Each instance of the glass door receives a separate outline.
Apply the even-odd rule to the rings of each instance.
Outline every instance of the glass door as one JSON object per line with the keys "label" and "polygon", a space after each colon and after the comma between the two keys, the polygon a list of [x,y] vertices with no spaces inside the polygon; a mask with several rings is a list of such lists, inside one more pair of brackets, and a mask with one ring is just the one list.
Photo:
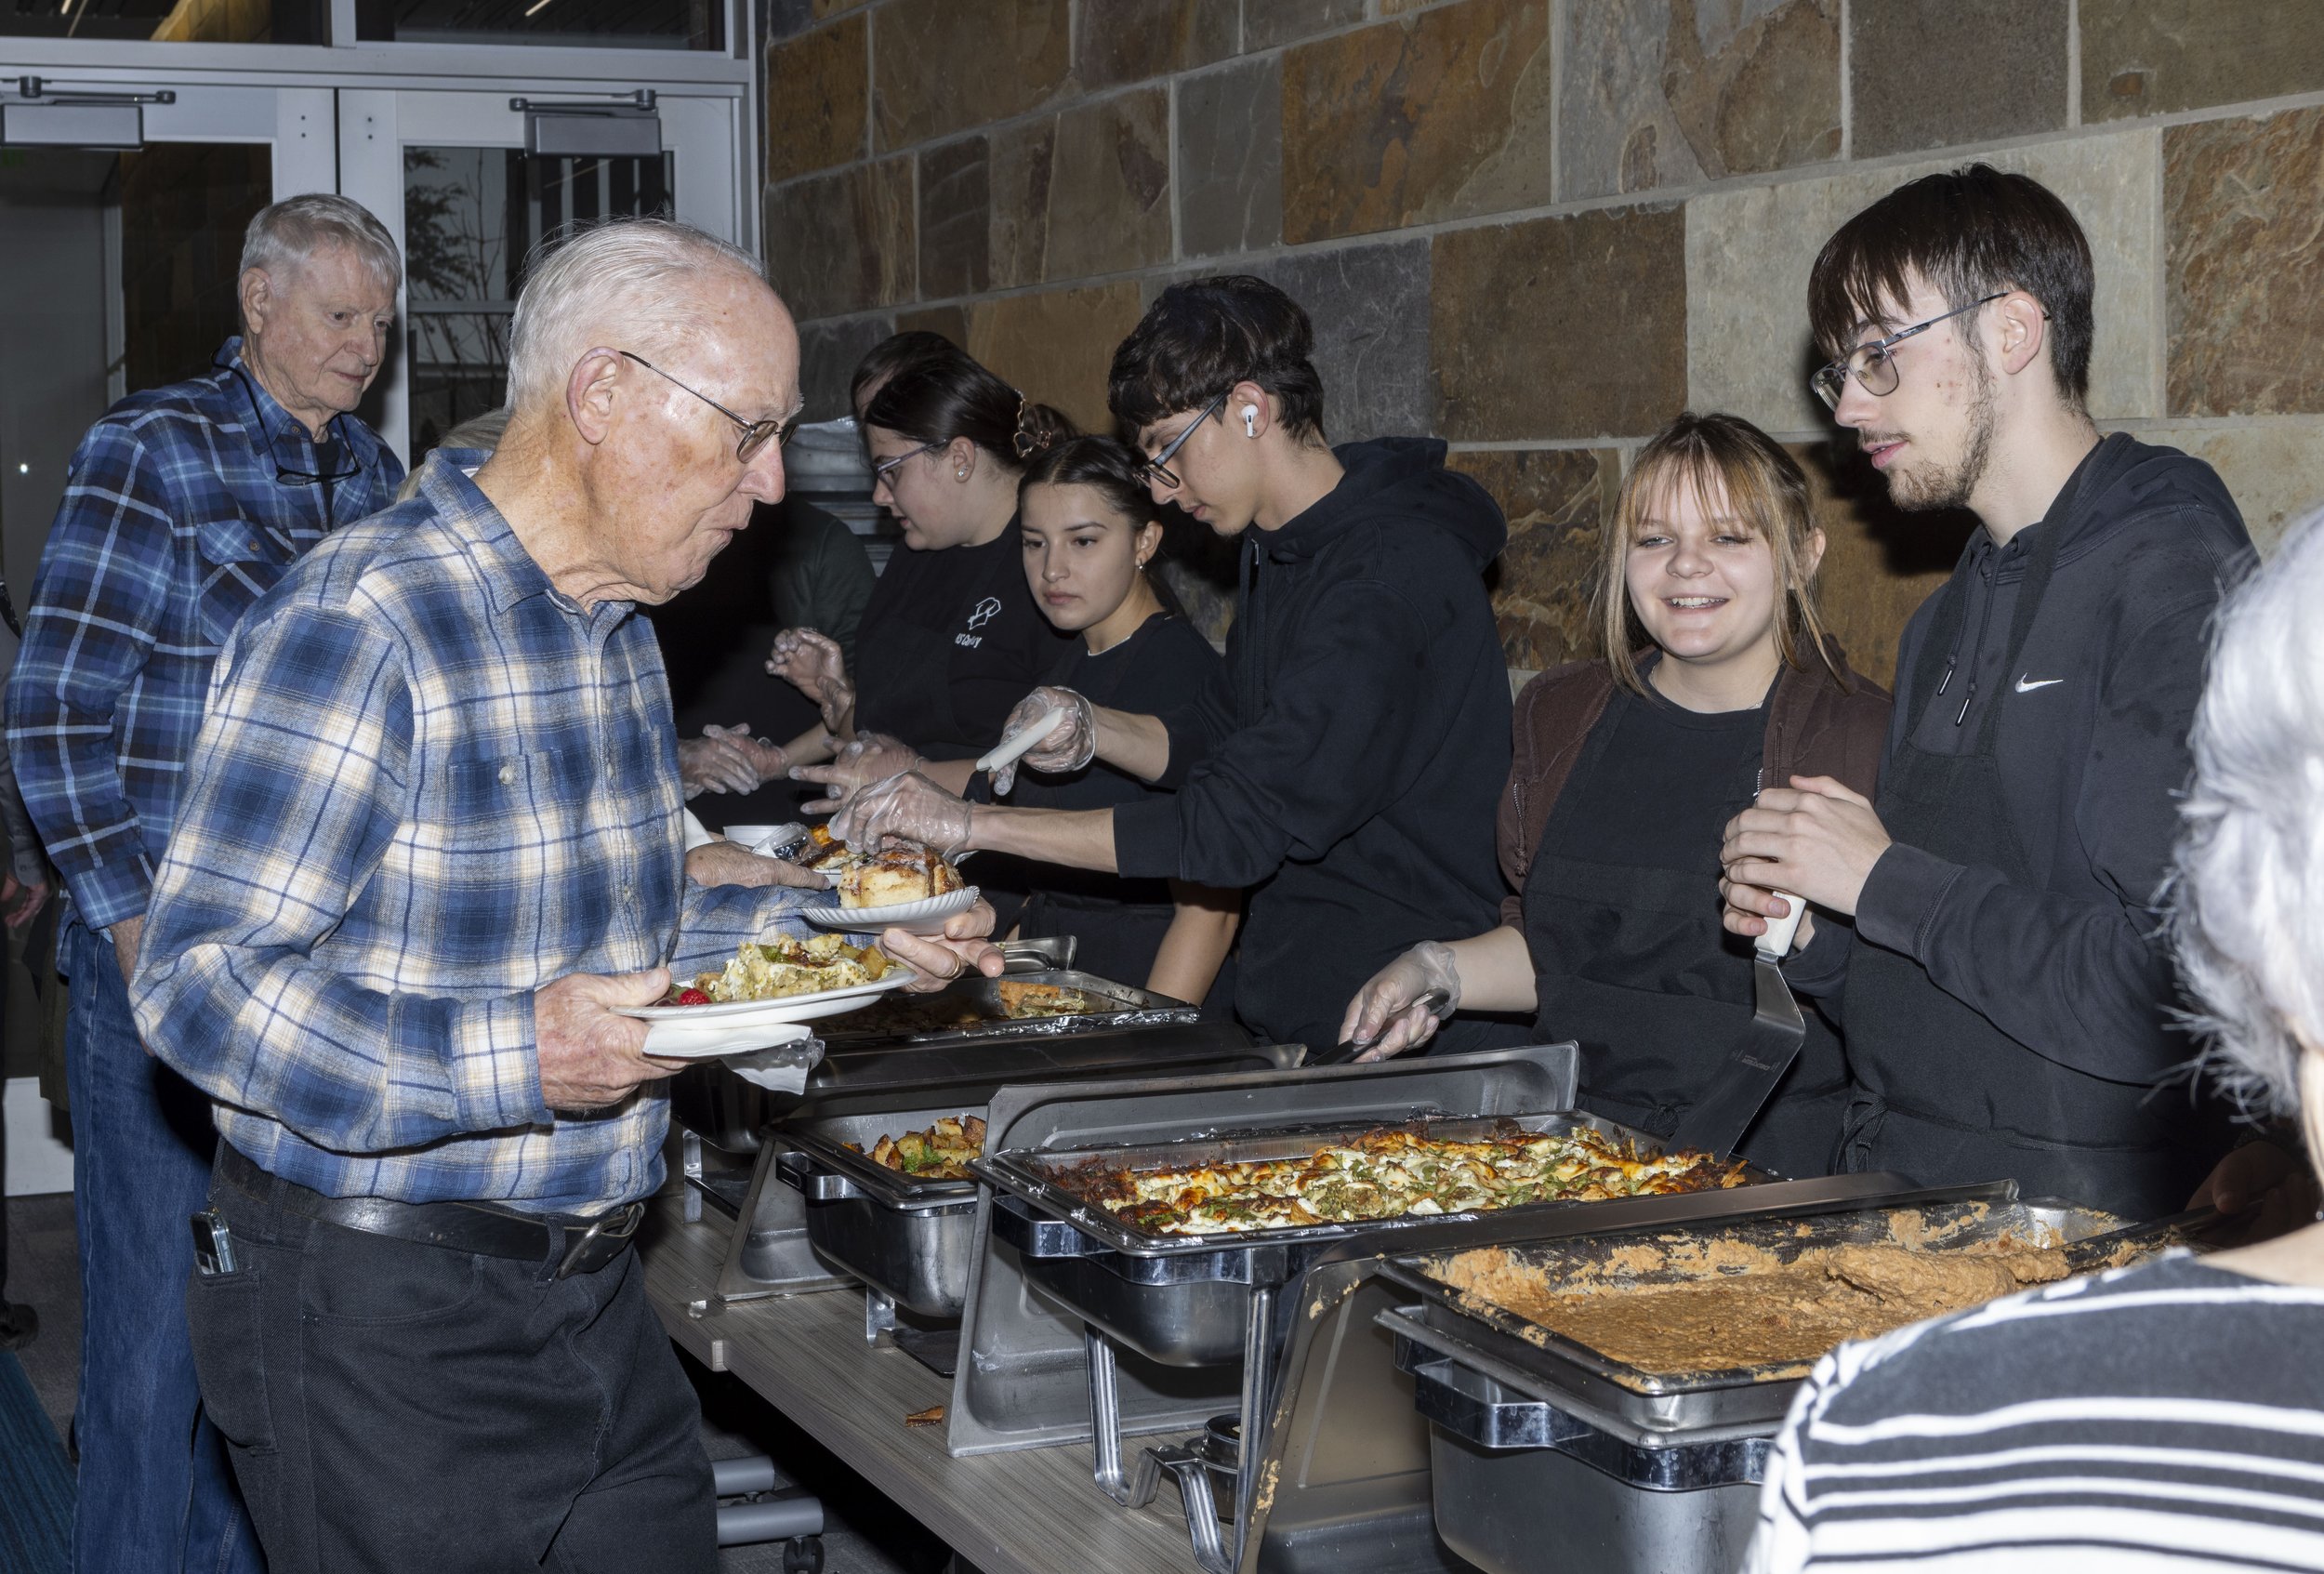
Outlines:
{"label": "glass door", "polygon": [[492,91],[347,91],[340,94],[341,191],[368,206],[396,231],[407,261],[402,354],[384,370],[364,416],[415,465],[452,425],[496,407],[504,395],[508,324],[528,258],[574,225],[622,215],[670,215],[739,244],[748,244],[737,129],[743,97],[630,90],[587,94],[558,87],[531,92],[515,84]]}
{"label": "glass door", "polygon": [[[279,196],[333,187],[336,175],[334,97],[328,89],[189,86],[142,108],[142,146],[93,148],[49,144],[0,146],[0,361],[9,373],[0,383],[0,567],[22,604],[64,484],[67,460],[89,424],[121,396],[200,372],[236,326],[235,287],[243,231],[252,214]],[[146,81],[51,73],[40,78],[44,96],[131,96],[152,88]],[[1,61],[0,86],[18,87]]]}

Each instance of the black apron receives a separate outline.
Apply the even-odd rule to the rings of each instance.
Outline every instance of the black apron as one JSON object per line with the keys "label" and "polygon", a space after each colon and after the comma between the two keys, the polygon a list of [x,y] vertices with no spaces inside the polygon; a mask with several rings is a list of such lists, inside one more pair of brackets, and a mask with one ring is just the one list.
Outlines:
{"label": "black apron", "polygon": [[[1843,1128],[1840,1167],[1848,1171],[1895,1170],[1930,1186],[2016,1179],[2027,1197],[2054,1197],[2144,1220],[2181,1209],[2201,1176],[2201,1155],[2151,1106],[2152,1087],[2103,1079],[2048,1059],[1935,984],[1917,959],[1857,939],[1850,959],[1842,1015],[1855,1084]],[[1971,750],[1959,756],[1929,753],[1907,739],[1884,765],[1875,807],[1891,839],[1952,863],[1997,867],[2011,883],[2041,886],[2014,829],[1993,750],[2001,705],[1992,702],[1982,715]],[[2003,671],[2014,671],[2056,564],[2057,535],[2049,528],[2040,529],[2015,603]],[[1925,707],[1961,628],[1967,597],[1954,596],[1933,627],[1909,690]]]}
{"label": "black apron", "polygon": [[[1537,1039],[1579,1041],[1581,1106],[1603,1117],[1666,1138],[1726,1063],[1754,1013],[1753,967],[1748,943],[1723,931],[1715,873],[1594,863],[1550,853],[1576,795],[1566,789],[1545,821],[1522,892],[1525,932],[1537,972]],[[1849,1085],[1835,1037],[1811,1006],[1802,1050],[1736,1150],[1764,1168],[1796,1178],[1829,1173]],[[1591,955],[1636,955],[1649,945],[1662,953],[1700,957],[1687,973],[1704,993],[1674,993],[1662,980],[1623,979],[1618,967],[1588,965]],[[1598,766],[1615,727],[1610,705],[1586,740],[1568,777],[1568,787]]]}

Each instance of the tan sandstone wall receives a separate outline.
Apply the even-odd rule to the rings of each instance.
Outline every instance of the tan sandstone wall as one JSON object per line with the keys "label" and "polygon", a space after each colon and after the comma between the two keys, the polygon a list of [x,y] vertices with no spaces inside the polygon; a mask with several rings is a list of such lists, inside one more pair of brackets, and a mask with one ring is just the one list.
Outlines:
{"label": "tan sandstone wall", "polygon": [[1806,390],[1805,271],[1833,226],[1902,179],[1977,157],[2036,174],[2075,206],[2098,254],[2093,409],[2102,425],[2187,448],[2219,466],[2263,544],[2324,494],[2324,4],[2317,0],[770,0],[765,226],[770,273],[804,323],[811,410],[839,414],[848,367],[895,326],[937,326],[1024,388],[1097,423],[1109,352],[1161,285],[1202,271],[1258,271],[1293,292],[1315,316],[1334,438],[1433,430],[1501,498],[1513,530],[1494,591],[1512,666],[1534,668],[1592,648],[1579,587],[1629,455],[1680,407],[1733,409],[1785,438],[1812,465],[1831,544],[1826,594],[1840,633],[1863,668],[1885,677],[1903,619],[1948,568],[1967,522],[1896,515]]}

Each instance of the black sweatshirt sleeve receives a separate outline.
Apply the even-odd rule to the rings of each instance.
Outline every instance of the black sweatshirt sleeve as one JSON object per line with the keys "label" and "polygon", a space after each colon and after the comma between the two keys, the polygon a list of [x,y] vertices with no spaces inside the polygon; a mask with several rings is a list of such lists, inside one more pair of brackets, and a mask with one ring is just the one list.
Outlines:
{"label": "black sweatshirt sleeve", "polygon": [[1919,849],[1894,843],[1874,866],[1858,904],[1857,923],[1864,939],[1920,960],[1932,980],[2038,1053],[2086,1074],[2126,1082],[2152,1082],[2188,1058],[2187,1041],[2164,1026],[2159,1007],[2174,994],[2155,904],[2177,830],[2176,801],[2192,771],[2187,737],[2203,679],[2207,631],[2218,597],[2209,591],[2177,600],[2121,643],[2101,695],[2073,825],[2092,867],[2112,894],[2092,901],[2012,883],[1995,867],[1951,864]]}
{"label": "black sweatshirt sleeve", "polygon": [[1380,581],[1367,579],[1336,585],[1307,612],[1305,627],[1314,632],[1271,679],[1265,708],[1255,723],[1224,737],[1175,797],[1119,808],[1114,822],[1117,867],[1124,876],[1173,878],[1229,889],[1256,884],[1291,857],[1315,858],[1397,799],[1417,761],[1439,744],[1454,717],[1428,712],[1428,626],[1404,596]]}

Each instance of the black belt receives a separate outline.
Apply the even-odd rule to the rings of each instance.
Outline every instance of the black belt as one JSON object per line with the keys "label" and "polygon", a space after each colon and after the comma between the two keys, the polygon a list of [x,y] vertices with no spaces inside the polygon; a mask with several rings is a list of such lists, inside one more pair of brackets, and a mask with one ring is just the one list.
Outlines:
{"label": "black belt", "polygon": [[558,1278],[601,1269],[627,1250],[645,1210],[640,1200],[593,1218],[531,1214],[463,1202],[416,1204],[378,1197],[332,1197],[261,1170],[230,1144],[221,1141],[216,1169],[218,1177],[261,1204],[271,1203],[310,1218],[356,1231],[396,1237],[453,1250],[545,1263],[556,1257]]}

